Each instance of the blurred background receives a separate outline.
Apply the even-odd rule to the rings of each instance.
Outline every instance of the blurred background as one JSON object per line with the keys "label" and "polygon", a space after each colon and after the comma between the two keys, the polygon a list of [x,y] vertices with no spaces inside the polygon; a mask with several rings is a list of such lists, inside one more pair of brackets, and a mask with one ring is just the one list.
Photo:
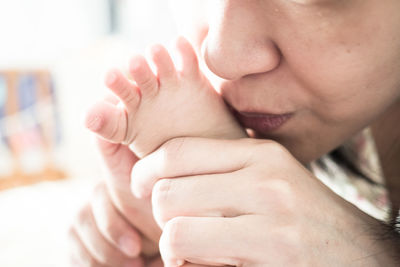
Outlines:
{"label": "blurred background", "polygon": [[100,159],[93,142],[93,137],[82,125],[83,114],[89,105],[102,97],[106,91],[103,82],[105,72],[111,67],[125,68],[131,55],[143,52],[146,46],[156,42],[168,45],[177,33],[168,8],[168,1],[155,0],[0,0],[0,7],[0,233],[0,267],[35,266],[68,266],[66,232],[79,206],[90,196],[93,186],[103,175],[99,166]]}

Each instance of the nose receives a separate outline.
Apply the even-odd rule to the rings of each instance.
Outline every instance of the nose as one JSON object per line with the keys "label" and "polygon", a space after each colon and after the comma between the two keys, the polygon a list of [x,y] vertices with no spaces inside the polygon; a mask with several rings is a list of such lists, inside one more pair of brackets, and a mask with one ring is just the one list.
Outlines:
{"label": "nose", "polygon": [[263,14],[258,10],[256,5],[245,5],[249,1],[226,0],[217,8],[214,8],[218,11],[212,15],[213,19],[209,20],[209,26],[208,33],[203,43],[202,54],[209,69],[217,75],[224,79],[231,80],[235,80],[248,75],[268,72],[274,69],[279,65],[281,56],[280,51],[274,43],[270,35],[269,26]]}

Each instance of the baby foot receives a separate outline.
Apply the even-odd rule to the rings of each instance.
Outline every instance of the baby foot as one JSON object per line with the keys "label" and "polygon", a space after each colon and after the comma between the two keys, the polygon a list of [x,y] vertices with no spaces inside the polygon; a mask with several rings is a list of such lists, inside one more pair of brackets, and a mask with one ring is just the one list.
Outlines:
{"label": "baby foot", "polygon": [[192,47],[184,38],[179,38],[176,46],[181,65],[181,70],[177,71],[169,54],[165,48],[159,45],[152,47],[150,54],[151,60],[154,64],[157,76],[152,71],[144,57],[136,56],[130,61],[129,73],[133,77],[134,83],[130,82],[121,72],[114,70],[107,75],[106,82],[107,87],[119,98],[120,102],[103,101],[95,105],[88,113],[86,119],[86,126],[93,131],[108,141],[129,145],[133,152],[139,157],[143,157],[152,152],[168,140],[178,137],[200,137],[234,139],[246,137],[246,133],[233,117],[222,99],[215,91],[199,69],[196,55]]}

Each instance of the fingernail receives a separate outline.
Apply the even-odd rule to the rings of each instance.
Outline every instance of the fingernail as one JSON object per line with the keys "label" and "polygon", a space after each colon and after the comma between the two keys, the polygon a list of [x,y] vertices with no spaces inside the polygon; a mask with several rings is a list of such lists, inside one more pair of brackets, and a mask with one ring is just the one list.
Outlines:
{"label": "fingernail", "polygon": [[139,252],[139,250],[138,252],[139,247],[136,241],[129,236],[122,236],[119,240],[119,245],[121,249],[126,255],[130,257],[134,257],[138,256]]}
{"label": "fingernail", "polygon": [[183,260],[177,260],[177,265],[178,267],[184,265],[185,261]]}

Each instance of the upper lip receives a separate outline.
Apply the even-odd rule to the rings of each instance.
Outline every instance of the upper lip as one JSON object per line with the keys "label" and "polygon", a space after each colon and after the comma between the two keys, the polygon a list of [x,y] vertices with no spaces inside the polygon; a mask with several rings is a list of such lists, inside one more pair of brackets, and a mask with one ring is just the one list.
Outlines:
{"label": "upper lip", "polygon": [[[280,97],[278,101],[270,102],[262,104],[257,101],[254,97],[248,98],[243,94],[247,91],[242,88],[247,88],[247,86],[241,87],[238,81],[226,81],[220,84],[220,90],[224,98],[226,103],[231,110],[234,114],[253,119],[262,118],[285,116],[294,115],[293,108],[286,102],[289,100],[282,101]],[[265,107],[269,106],[269,108]]]}
{"label": "upper lip", "polygon": [[[282,105],[274,105],[274,107],[266,108],[264,105],[260,107],[260,103],[254,103],[253,99],[248,99],[248,101],[244,101],[245,97],[241,97],[241,95],[233,94],[223,94],[226,103],[233,113],[236,113],[246,117],[256,118],[259,117],[286,116],[286,115],[293,114],[292,110],[288,105],[285,109]],[[242,101],[247,102],[245,105]],[[242,99],[238,102],[237,99]],[[227,85],[224,86],[227,87]],[[239,91],[241,90],[236,90]]]}
{"label": "upper lip", "polygon": [[256,118],[273,117],[286,116],[292,114],[290,113],[285,113],[279,114],[269,113],[253,112],[249,112],[235,111],[238,113],[243,116],[251,118]]}

